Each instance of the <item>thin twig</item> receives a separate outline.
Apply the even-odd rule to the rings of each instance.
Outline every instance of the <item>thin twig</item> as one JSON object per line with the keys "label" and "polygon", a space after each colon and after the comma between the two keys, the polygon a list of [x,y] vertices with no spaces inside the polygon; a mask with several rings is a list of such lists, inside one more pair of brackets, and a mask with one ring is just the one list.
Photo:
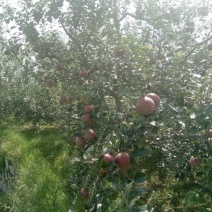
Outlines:
{"label": "thin twig", "polygon": [[207,42],[212,39],[212,36],[203,41],[196,44],[189,52],[180,63],[181,66],[187,59],[194,51],[198,46],[203,44]]}

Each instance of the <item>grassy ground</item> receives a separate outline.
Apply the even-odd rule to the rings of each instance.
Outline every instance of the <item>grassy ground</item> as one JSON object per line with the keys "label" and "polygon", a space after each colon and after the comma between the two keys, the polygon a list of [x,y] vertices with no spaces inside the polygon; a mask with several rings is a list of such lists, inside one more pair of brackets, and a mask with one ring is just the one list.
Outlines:
{"label": "grassy ground", "polygon": [[[73,197],[68,180],[73,168],[70,164],[70,159],[75,156],[75,151],[61,135],[55,127],[49,126],[43,126],[38,129],[34,129],[27,126],[16,124],[9,124],[5,123],[0,125],[0,173],[4,168],[4,156],[13,162],[17,173],[15,187],[10,194],[0,193],[0,211],[31,212],[68,212],[69,208],[72,203]],[[156,175],[152,176],[144,185],[149,193],[143,197],[142,201],[154,208],[156,212],[167,211],[188,211],[199,212],[212,211],[212,199],[211,195],[200,188],[181,182],[176,181],[173,177],[169,176],[165,183],[161,184]],[[7,205],[7,210],[4,209]]]}
{"label": "grassy ground", "polygon": [[39,129],[39,131],[23,126],[2,124],[0,128],[0,162],[1,160],[0,171],[3,167],[2,162],[5,155],[11,160],[15,166],[17,175],[14,191],[8,194],[0,194],[0,211],[3,211],[3,205],[7,203],[7,205],[12,207],[14,211],[18,212],[21,211],[28,212],[26,211],[34,212],[49,211],[54,212],[62,211],[67,212],[72,201],[71,191],[69,189],[67,182],[71,169],[68,162],[70,157],[68,144],[61,136],[55,128],[47,126]]}

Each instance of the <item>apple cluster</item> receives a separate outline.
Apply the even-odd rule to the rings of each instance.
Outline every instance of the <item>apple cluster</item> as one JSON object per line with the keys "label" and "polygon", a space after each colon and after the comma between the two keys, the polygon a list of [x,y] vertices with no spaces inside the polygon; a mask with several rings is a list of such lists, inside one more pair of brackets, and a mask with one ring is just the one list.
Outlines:
{"label": "apple cluster", "polygon": [[108,164],[112,162],[113,161],[117,164],[120,169],[125,169],[129,168],[130,164],[130,157],[128,153],[126,152],[121,152],[119,153],[113,157],[113,155],[106,153],[108,154],[104,154],[104,159]]}
{"label": "apple cluster", "polygon": [[[92,141],[95,137],[96,135],[95,131],[93,129],[89,129],[85,134],[84,137],[76,137],[75,139],[75,143],[78,148],[83,148],[85,146],[86,142]],[[93,119],[91,119],[90,114],[93,110],[93,106],[89,105],[85,105],[84,108],[84,113],[81,118],[82,123],[88,124],[86,125],[89,127],[93,127],[94,123]]]}
{"label": "apple cluster", "polygon": [[144,97],[140,96],[138,99],[136,106],[136,108],[140,114],[145,115],[150,115],[159,107],[160,103],[160,98],[157,94],[153,93],[150,93],[148,94]]}

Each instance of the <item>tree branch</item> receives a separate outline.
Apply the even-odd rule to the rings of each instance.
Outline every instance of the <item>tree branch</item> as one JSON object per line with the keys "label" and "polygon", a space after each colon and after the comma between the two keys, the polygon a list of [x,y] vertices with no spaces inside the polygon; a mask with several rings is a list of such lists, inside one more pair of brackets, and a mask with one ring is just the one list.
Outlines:
{"label": "tree branch", "polygon": [[83,49],[77,39],[68,31],[64,25],[63,21],[61,19],[60,22],[63,29],[70,39],[76,44],[79,51],[83,60],[86,61],[83,51]]}
{"label": "tree branch", "polygon": [[187,59],[195,50],[198,46],[203,44],[207,42],[212,39],[212,36],[203,41],[196,44],[189,52],[180,63],[181,66]]}
{"label": "tree branch", "polygon": [[129,16],[132,17],[137,20],[149,21],[152,20],[156,20],[159,18],[150,19],[146,18],[142,18],[135,15],[131,13],[127,12],[119,19],[119,23],[120,22],[125,18],[127,17],[125,16]]}
{"label": "tree branch", "polygon": [[117,31],[119,32],[120,30],[120,21],[118,20],[117,5],[117,1],[115,0],[113,0],[113,6],[115,11],[114,12],[113,17],[114,25]]}

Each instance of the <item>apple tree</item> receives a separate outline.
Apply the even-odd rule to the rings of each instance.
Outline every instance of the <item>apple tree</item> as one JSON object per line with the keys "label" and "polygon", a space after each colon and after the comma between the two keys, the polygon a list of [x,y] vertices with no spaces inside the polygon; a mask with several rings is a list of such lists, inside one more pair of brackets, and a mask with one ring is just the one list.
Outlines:
{"label": "apple tree", "polygon": [[[11,58],[18,67],[19,72],[13,73],[13,77],[20,76],[21,81],[15,80],[20,89],[21,95],[28,99],[27,108],[35,108],[36,114],[41,114],[41,118],[30,117],[36,122],[49,120],[58,124],[70,143],[70,148],[77,150],[78,156],[71,159],[73,170],[70,180],[73,191],[73,203],[70,211],[139,211],[146,210],[140,197],[146,193],[142,183],[156,173],[163,183],[169,173],[174,174],[178,177],[195,178],[201,185],[202,179],[207,179],[207,185],[212,187],[210,176],[211,149],[204,135],[205,131],[211,128],[211,94],[212,90],[211,81],[211,47],[212,43],[211,28],[211,1],[181,1],[177,2],[173,1],[105,0],[77,0],[67,1],[59,0],[51,1],[45,0],[34,2],[26,0],[22,0],[18,8],[15,9],[6,4],[2,19],[7,30],[1,29],[10,35],[5,37],[1,44],[6,58]],[[195,161],[201,161],[199,166],[194,165]],[[17,92],[17,87],[13,91]]]}

